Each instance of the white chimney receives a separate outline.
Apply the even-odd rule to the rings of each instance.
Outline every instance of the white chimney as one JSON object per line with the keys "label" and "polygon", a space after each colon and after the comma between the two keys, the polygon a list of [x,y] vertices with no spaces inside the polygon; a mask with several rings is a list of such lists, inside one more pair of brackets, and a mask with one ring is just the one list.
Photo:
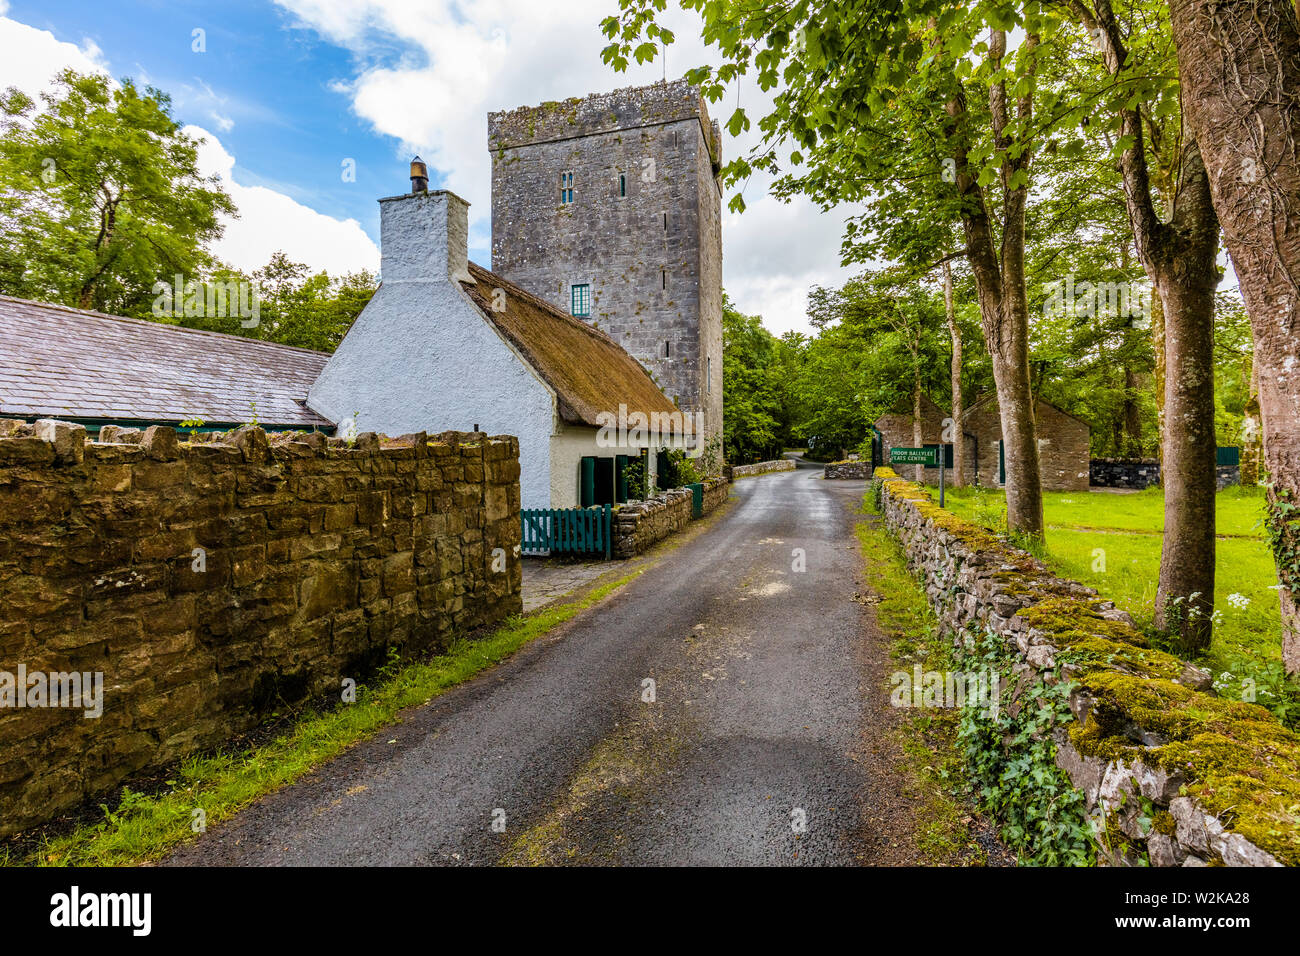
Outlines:
{"label": "white chimney", "polygon": [[468,202],[446,190],[428,192],[418,191],[411,194],[381,199],[381,276],[383,283],[434,281],[471,281],[468,269]]}

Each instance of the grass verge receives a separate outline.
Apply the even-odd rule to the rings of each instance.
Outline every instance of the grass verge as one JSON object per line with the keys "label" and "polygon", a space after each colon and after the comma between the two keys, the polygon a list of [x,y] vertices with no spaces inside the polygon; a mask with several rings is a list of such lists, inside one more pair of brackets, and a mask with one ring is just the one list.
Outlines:
{"label": "grass verge", "polygon": [[194,810],[202,809],[207,827],[221,822],[275,790],[292,783],[399,718],[401,710],[424,703],[514,654],[517,650],[600,601],[642,573],[641,568],[594,589],[579,598],[512,619],[481,640],[458,640],[443,654],[409,665],[393,660],[368,684],[357,688],[357,701],[325,712],[305,711],[288,732],[266,743],[236,752],[199,755],[178,764],[165,792],[150,797],[124,789],[115,809],[104,807],[105,819],[50,839],[35,850],[17,857],[0,849],[0,865],[123,866],[156,861],[193,836]]}
{"label": "grass verge", "polygon": [[[985,849],[972,839],[972,812],[967,796],[966,774],[956,740],[961,717],[956,709],[920,708],[905,710],[900,729],[900,746],[904,756],[909,788],[920,797],[916,821],[917,845],[930,865],[986,865],[989,861]],[[877,623],[882,633],[891,641],[891,658],[905,672],[920,664],[922,672],[952,670],[951,649],[939,638],[937,620],[922,590],[907,567],[901,548],[880,523],[863,521],[855,526],[865,564],[865,580],[877,599],[875,605]],[[864,513],[873,513],[869,494],[864,504]]]}
{"label": "grass verge", "polygon": [[[1269,709],[1288,727],[1300,727],[1300,692],[1285,678],[1280,657],[1281,624],[1275,564],[1264,533],[1264,489],[1231,487],[1216,495],[1216,550],[1215,605],[1218,614],[1210,649],[1195,662],[1210,669],[1220,692],[1236,697],[1249,685],[1256,701]],[[1160,638],[1153,634],[1156,590],[1159,577],[1164,513],[1163,490],[1154,487],[1138,493],[1045,492],[1046,545],[1033,550],[1058,575],[1085,583],[1127,611],[1158,644]],[[957,516],[998,532],[1005,532],[1005,497],[999,489],[947,489],[945,507]]]}

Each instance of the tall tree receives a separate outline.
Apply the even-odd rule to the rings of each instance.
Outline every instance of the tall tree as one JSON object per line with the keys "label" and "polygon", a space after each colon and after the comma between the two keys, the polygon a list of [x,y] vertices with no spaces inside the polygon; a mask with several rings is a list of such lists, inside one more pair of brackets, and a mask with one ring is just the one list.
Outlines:
{"label": "tall tree", "polygon": [[1168,0],[1189,131],[1204,156],[1209,188],[1251,321],[1264,437],[1264,455],[1270,479],[1270,528],[1280,583],[1283,659],[1289,673],[1300,672],[1300,466],[1300,377],[1296,350],[1300,337],[1300,140],[1300,25],[1292,0]]}
{"label": "tall tree", "polygon": [[[867,0],[715,3],[711,0],[680,0],[683,7],[702,14],[704,40],[721,52],[722,66],[697,68],[686,75],[717,102],[730,82],[752,72],[763,91],[776,90],[771,110],[758,121],[764,138],[749,154],[734,158],[723,171],[729,184],[743,183],[755,170],[777,175],[777,194],[803,193],[826,207],[874,199],[888,191],[903,203],[912,196],[911,216],[962,224],[996,382],[1008,461],[1008,524],[1019,533],[1042,537],[1043,524],[1037,443],[1027,364],[1028,309],[1024,281],[1024,221],[1036,120],[1034,108],[1040,14],[1020,15],[1016,3],[986,0],[964,7],[923,0],[881,5]],[[611,41],[603,57],[617,69],[655,57],[659,45],[675,39],[657,20],[666,0],[620,0],[620,13],[602,24]],[[726,125],[734,136],[751,127],[743,108],[737,108]],[[1007,51],[1006,32],[1019,27],[1026,34],[1014,51]],[[788,167],[777,154],[790,146]],[[743,198],[735,196],[731,208],[743,210]]]}
{"label": "tall tree", "polygon": [[1168,84],[1160,78],[1161,54],[1146,64],[1130,54],[1123,28],[1109,0],[1068,0],[1068,8],[1100,50],[1105,68],[1116,83],[1119,162],[1126,205],[1137,251],[1163,307],[1164,419],[1162,481],[1165,492],[1165,525],[1156,608],[1157,625],[1177,630],[1184,650],[1195,651],[1209,647],[1214,595],[1215,549],[1215,422],[1213,340],[1219,228],[1200,151],[1194,138],[1184,139],[1177,159],[1171,214],[1166,221],[1157,210],[1149,169],[1144,100],[1166,97]]}
{"label": "tall tree", "polygon": [[944,307],[952,348],[950,365],[951,389],[951,406],[954,452],[952,481],[955,486],[965,485],[965,462],[962,423],[964,412],[962,389],[963,343],[961,327],[957,319],[954,301],[954,292],[950,261],[946,259],[942,265]]}
{"label": "tall tree", "polygon": [[204,245],[222,234],[221,216],[235,214],[235,206],[214,177],[203,177],[197,168],[197,141],[184,134],[171,113],[169,96],[151,87],[141,92],[129,79],[115,85],[104,75],[81,75],[69,70],[59,74],[40,107],[29,97],[12,87],[0,97],[0,292],[118,314],[147,313],[155,281],[194,280],[213,264]]}

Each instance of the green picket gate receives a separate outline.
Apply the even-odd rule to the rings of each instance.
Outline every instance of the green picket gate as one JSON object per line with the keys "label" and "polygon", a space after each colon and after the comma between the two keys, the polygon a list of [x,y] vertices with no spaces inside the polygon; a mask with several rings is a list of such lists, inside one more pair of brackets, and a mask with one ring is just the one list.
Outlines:
{"label": "green picket gate", "polygon": [[558,554],[599,555],[609,559],[612,545],[612,507],[608,504],[596,507],[561,509],[525,509],[521,510],[522,532],[521,552],[527,555]]}

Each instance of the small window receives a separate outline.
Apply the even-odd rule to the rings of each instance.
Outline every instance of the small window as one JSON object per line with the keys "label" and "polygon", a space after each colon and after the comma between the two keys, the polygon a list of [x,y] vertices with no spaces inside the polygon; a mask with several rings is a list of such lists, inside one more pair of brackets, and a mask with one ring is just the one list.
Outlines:
{"label": "small window", "polygon": [[663,228],[666,233],[668,230],[668,217],[666,211],[663,214]]}
{"label": "small window", "polygon": [[573,188],[574,174],[570,171],[565,171],[560,174],[561,192],[561,205],[572,204],[574,197],[574,192]]}
{"label": "small window", "polygon": [[661,271],[661,284],[663,289],[666,290],[666,269]]}
{"label": "small window", "polygon": [[620,172],[619,179],[619,197],[626,197],[626,175]]}
{"label": "small window", "polygon": [[664,347],[664,357],[666,358],[670,357],[670,341],[666,339]]}
{"label": "small window", "polygon": [[571,315],[578,317],[588,317],[590,313],[590,284],[574,284],[571,288]]}
{"label": "small window", "polygon": [[706,359],[706,393],[711,393],[711,356]]}

